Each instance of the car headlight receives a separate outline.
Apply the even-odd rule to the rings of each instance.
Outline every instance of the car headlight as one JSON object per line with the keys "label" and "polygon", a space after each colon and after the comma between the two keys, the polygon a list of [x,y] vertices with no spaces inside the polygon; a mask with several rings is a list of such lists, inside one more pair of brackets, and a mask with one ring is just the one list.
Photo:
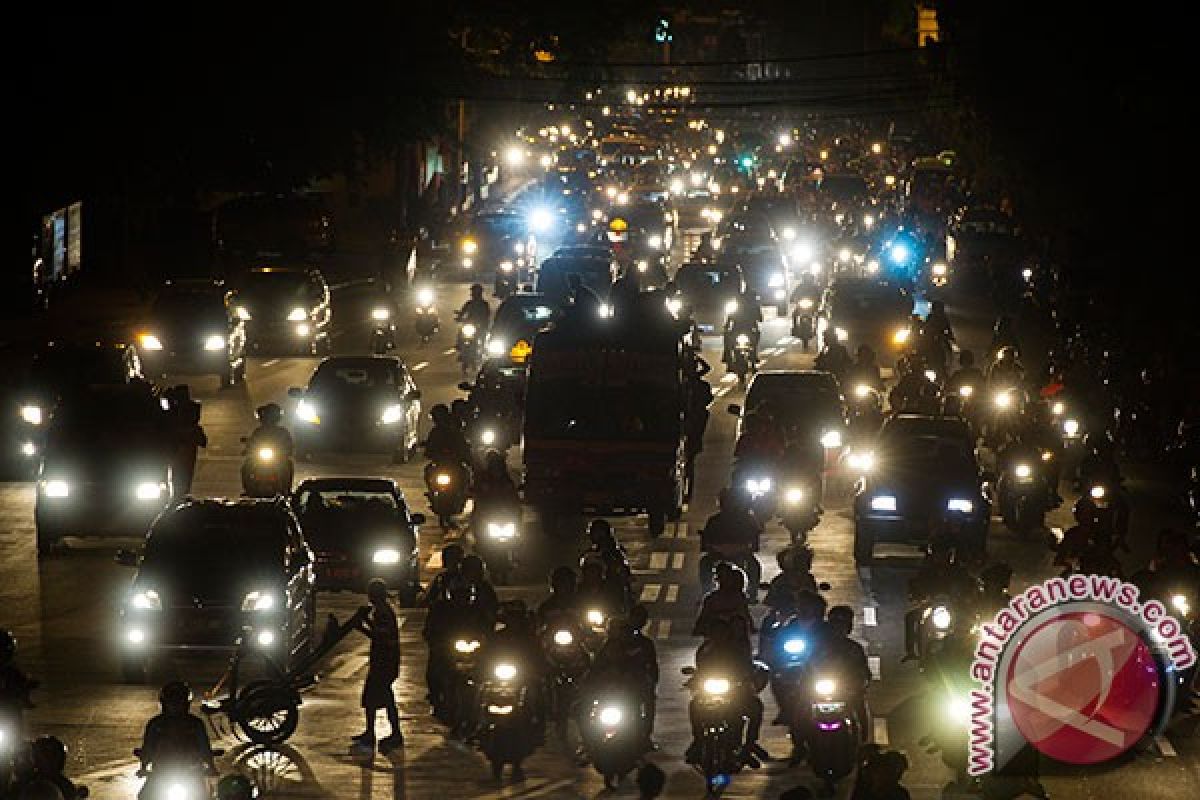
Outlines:
{"label": "car headlight", "polygon": [[948,269],[947,265],[942,262],[933,263],[931,270],[932,274],[937,277],[942,277],[946,276]]}
{"label": "car headlight", "polygon": [[960,498],[953,498],[948,501],[947,506],[947,511],[968,514],[973,513],[974,509],[974,505],[971,500]]}
{"label": "car headlight", "polygon": [[500,540],[508,540],[516,537],[516,525],[512,522],[506,523],[489,523],[487,527],[487,532],[489,537]]}
{"label": "car headlight", "polygon": [[827,697],[831,695],[836,691],[837,685],[834,680],[827,678],[815,680],[814,687],[816,694]]}
{"label": "car headlight", "polygon": [[243,600],[242,611],[271,611],[275,606],[275,597],[272,593],[265,591],[258,590],[247,593]]}
{"label": "car headlight", "polygon": [[836,430],[832,430],[823,434],[820,441],[823,447],[827,449],[834,449],[842,446],[843,441],[841,432]]}
{"label": "car headlight", "polygon": [[507,346],[502,340],[494,339],[490,339],[487,346],[488,354],[494,356],[503,356],[508,350]]}
{"label": "car headlight", "polygon": [[471,323],[467,323],[462,326],[461,332],[464,338],[469,339],[474,337],[477,333],[477,329],[475,325]]}
{"label": "car headlight", "polygon": [[204,343],[204,349],[207,351],[219,351],[225,349],[226,345],[226,341],[223,336],[214,334],[207,337]]}
{"label": "car headlight", "polygon": [[895,512],[897,508],[896,496],[886,495],[879,495],[872,498],[870,502],[871,509],[875,511],[890,512]]}
{"label": "car headlight", "polygon": [[786,653],[790,655],[798,655],[804,652],[806,648],[806,642],[802,639],[796,638],[794,639],[789,639],[784,642],[783,648]]}
{"label": "car headlight", "polygon": [[394,404],[386,407],[381,416],[381,422],[386,425],[394,424],[401,421],[404,414],[404,410],[402,406],[398,404]]}
{"label": "car headlight", "polygon": [[457,640],[455,643],[455,651],[459,653],[467,654],[475,652],[481,646],[479,640]]}
{"label": "car headlight", "polygon": [[164,484],[157,482],[141,482],[135,488],[135,495],[138,500],[156,500],[161,498],[166,488]]}
{"label": "car headlight", "polygon": [[593,609],[586,612],[586,619],[589,625],[595,627],[602,627],[605,623],[605,616],[603,612],[599,610]]}
{"label": "car headlight", "polygon": [[44,420],[42,409],[36,405],[25,405],[20,410],[20,414],[23,420],[27,423],[34,426],[40,426]]}
{"label": "car headlight", "polygon": [[144,590],[134,594],[130,600],[130,604],[134,609],[144,611],[158,611],[162,609],[161,599],[158,593],[153,590]]}
{"label": "car headlight", "polygon": [[476,241],[472,239],[464,239],[461,246],[463,253],[468,255],[472,255],[476,253],[478,249],[478,245]]}
{"label": "car headlight", "polygon": [[731,315],[737,313],[738,309],[738,304],[736,300],[731,300],[726,303],[724,308],[726,315]]}
{"label": "car headlight", "polygon": [[931,611],[930,618],[932,623],[937,630],[944,631],[950,628],[952,620],[952,613],[944,606],[937,606]]}
{"label": "car headlight", "polygon": [[782,287],[786,281],[783,273],[774,273],[769,276],[768,283],[769,287],[774,288]]}
{"label": "car headlight", "polygon": [[555,631],[553,638],[555,644],[564,647],[573,644],[574,640],[573,634],[567,629]]}
{"label": "car headlight", "polygon": [[803,310],[809,310],[813,308],[813,300],[808,297],[801,297],[798,303],[799,307]]}
{"label": "car headlight", "polygon": [[602,725],[609,727],[614,727],[621,722],[623,715],[621,709],[614,707],[604,707],[599,714],[599,719]]}
{"label": "car headlight", "polygon": [[895,330],[893,334],[892,340],[895,345],[904,345],[910,338],[910,329],[906,327]]}
{"label": "car headlight", "polygon": [[661,235],[655,234],[647,237],[647,245],[653,249],[660,249],[663,245],[663,239]]}
{"label": "car headlight", "polygon": [[795,244],[792,248],[792,256],[799,261],[811,261],[816,255],[815,249],[811,243],[803,242]]}
{"label": "car headlight", "polygon": [[51,498],[65,498],[69,496],[69,485],[66,480],[57,479],[45,481],[42,486],[44,496]]}
{"label": "car headlight", "polygon": [[432,305],[435,301],[435,293],[433,289],[423,288],[416,292],[416,301],[419,306],[427,307]]}
{"label": "car headlight", "polygon": [[252,315],[247,307],[240,305],[235,307],[234,314],[236,318],[242,321],[249,321],[252,319]]}
{"label": "car headlight", "polygon": [[298,403],[295,410],[295,414],[298,419],[304,422],[315,425],[320,423],[320,418],[315,408],[306,400],[301,399]]}
{"label": "car headlight", "polygon": [[803,502],[805,496],[803,488],[793,487],[787,490],[785,494],[785,499],[788,504],[793,505]]}
{"label": "car headlight", "polygon": [[852,453],[848,459],[848,463],[851,469],[861,472],[869,472],[874,468],[875,462],[874,454],[870,452],[864,452],[862,453]]}
{"label": "car headlight", "polygon": [[494,677],[502,681],[509,681],[514,679],[518,673],[515,665],[502,663],[495,666],[493,673]]}
{"label": "car headlight", "polygon": [[435,477],[434,481],[437,486],[442,488],[447,487],[452,483],[452,479],[449,473],[439,472]]}
{"label": "car headlight", "polygon": [[144,350],[151,351],[159,351],[163,349],[163,346],[160,339],[156,336],[152,334],[142,334],[139,338],[139,343]]}
{"label": "car headlight", "polygon": [[287,317],[287,321],[298,322],[303,321],[308,319],[309,315],[307,310],[301,307],[294,307],[289,313]]}
{"label": "car headlight", "polygon": [[727,694],[731,688],[729,680],[722,678],[708,678],[703,683],[703,690],[709,694],[719,696]]}
{"label": "car headlight", "polygon": [[262,630],[257,633],[257,642],[260,647],[269,648],[275,643],[276,637],[275,633],[271,630]]}
{"label": "car headlight", "polygon": [[1010,393],[1006,392],[999,392],[994,395],[993,402],[996,408],[1000,410],[1006,410],[1012,407],[1013,403],[1013,399]]}
{"label": "car headlight", "polygon": [[390,317],[390,310],[386,308],[381,307],[372,309],[371,316],[374,321],[387,321]]}
{"label": "car headlight", "polygon": [[372,563],[380,565],[394,565],[399,563],[400,559],[400,552],[393,548],[381,548],[374,551],[372,558]]}

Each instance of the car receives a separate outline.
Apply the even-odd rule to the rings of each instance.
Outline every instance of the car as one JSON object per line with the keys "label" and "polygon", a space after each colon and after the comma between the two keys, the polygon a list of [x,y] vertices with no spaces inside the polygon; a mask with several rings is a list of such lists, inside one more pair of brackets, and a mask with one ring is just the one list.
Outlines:
{"label": "car", "polygon": [[903,542],[921,545],[928,541],[931,526],[940,525],[947,531],[957,531],[957,544],[961,551],[983,556],[991,511],[968,424],[960,418],[901,414],[887,420],[878,434],[870,459],[872,464],[859,484],[854,503],[855,534],[854,555],[858,564],[870,564],[877,542]]}
{"label": "car", "polygon": [[668,306],[680,319],[685,319],[690,315],[701,329],[707,332],[720,331],[724,326],[729,304],[735,302],[743,289],[744,281],[740,268],[734,265],[690,261],[680,266],[668,288]]}
{"label": "car", "polygon": [[818,330],[823,344],[826,336],[835,335],[847,344],[851,351],[860,344],[866,344],[873,348],[883,363],[888,354],[898,355],[907,350],[913,303],[912,295],[904,288],[894,283],[866,278],[838,278],[824,293],[818,313]]}
{"label": "car", "polygon": [[603,301],[608,301],[616,275],[614,262],[608,258],[570,256],[565,258],[555,256],[545,260],[538,269],[536,292],[544,296],[551,306],[560,310],[566,307],[571,294],[570,282],[571,276],[578,276],[583,286],[589,288]]}
{"label": "car", "polygon": [[523,292],[508,297],[500,304],[493,319],[485,349],[488,361],[524,367],[532,351],[532,344],[537,333],[553,325],[561,315],[561,311],[552,306],[543,294]]}
{"label": "car", "polygon": [[8,386],[0,390],[0,395],[7,400],[2,428],[3,456],[0,461],[14,475],[24,478],[36,477],[43,453],[45,432],[62,398],[93,387],[119,387],[142,375],[142,366],[135,347],[123,342],[91,342],[77,343],[56,341],[39,348],[28,360]]}
{"label": "car", "polygon": [[138,568],[120,611],[119,631],[122,673],[127,682],[143,682],[153,657],[160,653],[199,651],[231,652],[243,638],[248,646],[272,657],[282,668],[307,652],[314,643],[316,621],[315,558],[285,498],[269,500],[242,498],[235,500],[190,498],[160,515],[146,536],[141,557],[128,550],[118,554],[118,563]]}
{"label": "car", "polygon": [[517,210],[505,208],[481,213],[474,216],[459,239],[453,259],[464,275],[486,276],[490,272],[499,269],[502,263],[511,261],[518,273],[522,273],[535,263],[537,242],[527,215]]}
{"label": "car", "polygon": [[393,481],[380,478],[333,477],[305,480],[292,493],[292,506],[299,519],[305,537],[315,554],[316,584],[318,590],[337,591],[363,591],[371,578],[383,578],[407,606],[413,604],[420,589],[418,554],[418,529],[425,519],[423,515],[410,513],[404,497]]}
{"label": "car", "polygon": [[330,328],[332,320],[331,292],[320,270],[309,268],[271,267],[253,268],[238,281],[229,302],[234,315],[244,322],[248,346],[255,351],[306,355],[327,351],[330,347]]}
{"label": "car", "polygon": [[94,387],[64,399],[46,430],[42,469],[36,488],[34,513],[38,555],[46,556],[68,536],[97,537],[142,537],[170,499],[168,453],[163,437],[165,411],[146,386]]}
{"label": "car", "polygon": [[841,389],[835,377],[827,372],[815,370],[764,370],[755,374],[747,389],[744,407],[730,406],[738,419],[737,434],[740,438],[744,417],[769,404],[775,423],[792,436],[808,436],[814,441],[819,441],[826,450],[826,467],[836,464],[846,440],[848,415]]}
{"label": "car", "polygon": [[177,374],[211,374],[219,377],[223,386],[232,386],[245,379],[246,363],[246,322],[231,311],[228,305],[228,292],[221,281],[174,281],[166,284],[155,299],[138,339],[138,348],[145,370],[154,375]]}
{"label": "car", "polygon": [[737,265],[741,270],[748,288],[757,295],[761,304],[774,306],[780,316],[787,314],[791,279],[788,261],[778,244],[768,232],[765,236],[753,236],[735,233],[724,238],[718,252],[718,259],[722,264]]}
{"label": "car", "polygon": [[419,438],[420,392],[408,368],[399,358],[390,356],[339,356],[324,359],[316,368],[306,388],[292,387],[287,394],[298,401],[295,408],[293,429],[296,451],[304,458],[317,451],[383,452],[391,454],[395,463],[406,463],[416,450]]}

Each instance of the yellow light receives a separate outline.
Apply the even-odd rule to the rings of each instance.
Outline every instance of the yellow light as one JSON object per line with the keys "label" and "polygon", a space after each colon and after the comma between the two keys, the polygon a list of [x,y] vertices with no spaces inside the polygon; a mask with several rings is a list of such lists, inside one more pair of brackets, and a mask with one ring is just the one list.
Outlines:
{"label": "yellow light", "polygon": [[462,241],[462,248],[463,252],[469,255],[476,253],[478,249],[478,243],[473,239],[468,238]]}
{"label": "yellow light", "polygon": [[263,447],[258,449],[257,454],[259,460],[265,462],[269,462],[273,460],[274,456],[274,452],[272,448],[268,447]]}
{"label": "yellow light", "polygon": [[442,472],[436,475],[435,480],[436,485],[443,487],[449,486],[451,482],[451,476],[447,473]]}

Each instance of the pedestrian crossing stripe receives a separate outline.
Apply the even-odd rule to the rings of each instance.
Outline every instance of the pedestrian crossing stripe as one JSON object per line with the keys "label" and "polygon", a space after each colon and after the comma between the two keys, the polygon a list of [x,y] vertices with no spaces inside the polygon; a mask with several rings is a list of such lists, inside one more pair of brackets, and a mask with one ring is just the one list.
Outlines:
{"label": "pedestrian crossing stripe", "polygon": [[868,664],[872,678],[872,680],[879,681],[881,680],[881,660],[879,656],[868,656]]}
{"label": "pedestrian crossing stripe", "polygon": [[675,584],[672,584],[667,587],[667,591],[665,601],[667,603],[674,603],[678,600],[679,585]]}
{"label": "pedestrian crossing stripe", "polygon": [[672,625],[672,621],[668,619],[658,621],[657,632],[655,638],[659,640],[666,640],[670,638],[671,629]]}
{"label": "pedestrian crossing stripe", "polygon": [[657,584],[647,584],[643,586],[640,598],[640,603],[653,603],[657,602],[662,589],[661,585]]}
{"label": "pedestrian crossing stripe", "polygon": [[672,569],[676,571],[681,571],[684,569],[686,560],[686,554],[681,552],[675,552],[672,557]]}
{"label": "pedestrian crossing stripe", "polygon": [[650,557],[649,568],[654,571],[661,571],[666,569],[668,553],[662,552],[653,552]]}

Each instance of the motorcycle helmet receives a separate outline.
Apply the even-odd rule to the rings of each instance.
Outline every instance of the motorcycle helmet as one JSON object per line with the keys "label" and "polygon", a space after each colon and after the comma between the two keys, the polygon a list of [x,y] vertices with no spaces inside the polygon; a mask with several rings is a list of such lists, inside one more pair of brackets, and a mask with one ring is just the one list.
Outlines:
{"label": "motorcycle helmet", "polygon": [[216,787],[216,794],[217,800],[252,800],[258,796],[258,788],[246,777],[238,773],[234,773],[221,778]]}
{"label": "motorcycle helmet", "polygon": [[61,774],[65,767],[67,755],[67,747],[60,739],[54,736],[43,735],[34,740],[31,746],[31,754],[35,768],[46,774]]}
{"label": "motorcycle helmet", "polygon": [[573,593],[577,585],[577,578],[575,573],[571,568],[564,566],[558,566],[550,574],[550,585],[552,590],[556,593]]}
{"label": "motorcycle helmet", "polygon": [[597,545],[607,544],[614,539],[611,524],[605,519],[595,519],[589,524],[588,531],[588,537],[592,544]]}
{"label": "motorcycle helmet", "polygon": [[645,627],[649,620],[649,614],[645,605],[638,603],[631,608],[628,617],[629,624],[631,629],[637,631]]}
{"label": "motorcycle helmet", "polygon": [[451,420],[451,414],[450,409],[446,404],[440,403],[433,406],[430,411],[430,415],[433,421],[437,425],[447,425]]}
{"label": "motorcycle helmet", "polygon": [[478,283],[473,283],[470,288],[470,295],[472,299],[481,299],[483,295],[483,286]]}
{"label": "motorcycle helmet", "polygon": [[193,699],[193,694],[188,683],[181,681],[173,681],[163,686],[159,695],[160,705],[165,709],[186,711]]}

